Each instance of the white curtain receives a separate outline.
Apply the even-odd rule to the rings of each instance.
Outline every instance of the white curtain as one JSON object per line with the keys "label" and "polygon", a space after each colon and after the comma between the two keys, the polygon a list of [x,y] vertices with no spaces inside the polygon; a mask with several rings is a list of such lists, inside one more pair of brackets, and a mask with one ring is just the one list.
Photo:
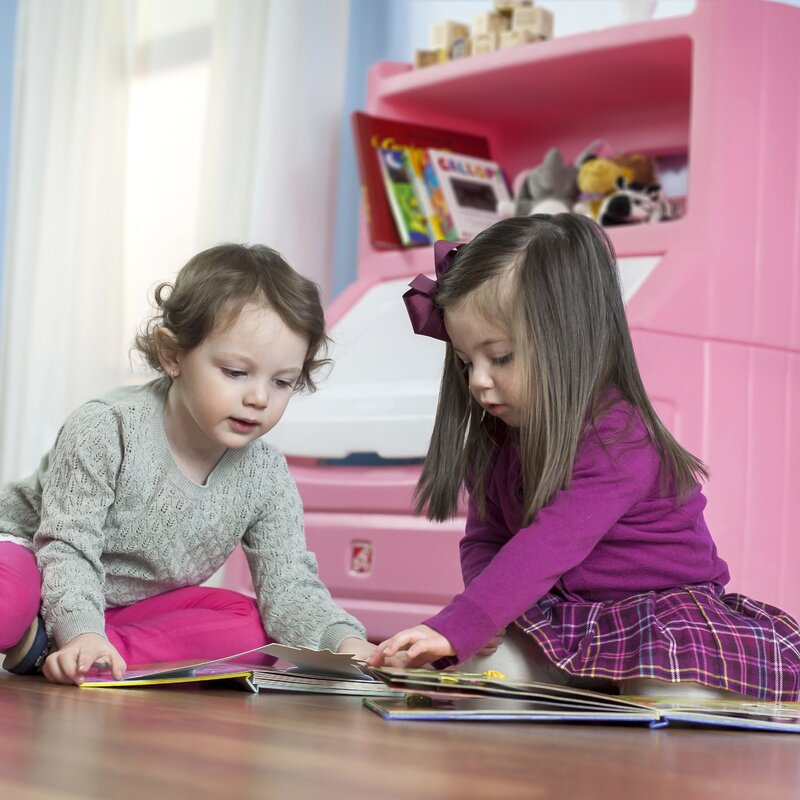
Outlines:
{"label": "white curtain", "polygon": [[18,6],[17,59],[8,220],[0,380],[0,479],[7,480],[30,470],[49,447],[65,415],[83,401],[119,382],[125,366],[119,363],[120,344],[117,323],[121,309],[121,277],[123,221],[123,187],[129,16],[129,2],[23,0]]}
{"label": "white curtain", "polygon": [[279,250],[295,268],[318,283],[327,299],[331,282],[339,140],[346,68],[349,0],[219,0],[212,59],[212,80],[201,214],[201,245],[224,240],[262,242]]}
{"label": "white curtain", "polygon": [[[20,0],[4,300],[0,349],[0,481],[17,478],[35,468],[68,413],[80,403],[131,379],[125,348],[135,331],[130,330],[131,286],[140,295],[142,275],[153,266],[129,255],[146,253],[149,242],[170,236],[136,224],[126,179],[137,172],[136,158],[147,158],[147,148],[128,141],[136,126],[127,125],[134,75],[135,21],[153,13],[171,14],[183,0],[170,0],[169,7],[143,0]],[[281,251],[294,266],[329,291],[333,252],[334,205],[347,43],[349,0],[219,0],[211,5],[212,42],[206,125],[195,133],[203,143],[198,195],[182,230],[196,231],[196,241],[181,258],[220,241],[263,242]],[[153,147],[182,147],[163,136]],[[161,184],[152,185],[159,199],[172,188]],[[170,261],[171,274],[158,274],[168,280],[181,265]]]}

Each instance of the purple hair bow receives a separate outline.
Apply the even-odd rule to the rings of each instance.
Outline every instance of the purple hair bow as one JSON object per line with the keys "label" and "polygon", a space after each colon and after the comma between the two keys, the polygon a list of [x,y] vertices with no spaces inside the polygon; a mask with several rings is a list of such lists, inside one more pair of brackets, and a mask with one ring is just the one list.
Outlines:
{"label": "purple hair bow", "polygon": [[439,283],[450,267],[457,251],[464,244],[441,240],[434,243],[434,255],[436,280],[434,280],[423,274],[418,275],[408,284],[411,288],[402,295],[415,333],[446,341],[450,341],[445,328],[442,310],[435,303],[435,297],[439,287]]}

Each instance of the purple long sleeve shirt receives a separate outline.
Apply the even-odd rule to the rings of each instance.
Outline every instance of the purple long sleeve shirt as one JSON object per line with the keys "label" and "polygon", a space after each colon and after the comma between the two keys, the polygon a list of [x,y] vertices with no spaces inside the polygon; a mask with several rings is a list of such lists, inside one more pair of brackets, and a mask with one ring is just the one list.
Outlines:
{"label": "purple long sleeve shirt", "polygon": [[519,452],[515,442],[509,440],[497,449],[487,472],[486,513],[482,520],[470,498],[465,535],[461,542],[461,565],[466,588],[436,615],[424,622],[451,641],[460,662],[474,655],[488,640],[555,588],[568,601],[614,601],[642,592],[711,581],[723,586],[729,579],[728,567],[718,554],[703,517],[706,500],[698,484],[682,503],[673,495],[661,496],[661,462],[638,413],[633,414],[630,406],[620,401],[589,430],[577,448],[570,487],[556,493],[551,502],[539,511],[530,525],[519,528],[521,513]]}

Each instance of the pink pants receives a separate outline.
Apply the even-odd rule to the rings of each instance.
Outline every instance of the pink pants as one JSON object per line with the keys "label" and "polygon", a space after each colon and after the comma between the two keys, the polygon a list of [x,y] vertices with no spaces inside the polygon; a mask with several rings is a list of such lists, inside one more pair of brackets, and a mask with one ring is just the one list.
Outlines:
{"label": "pink pants", "polygon": [[[211,659],[232,655],[273,642],[265,632],[255,600],[236,592],[218,588],[188,587],[163,593],[128,606],[109,609],[105,614],[106,636],[129,666],[165,661],[192,659]],[[0,542],[0,652],[4,652],[19,641],[39,611],[41,587],[41,579],[33,553],[21,546],[10,542]],[[276,659],[263,655],[247,657],[248,663],[271,664]]]}

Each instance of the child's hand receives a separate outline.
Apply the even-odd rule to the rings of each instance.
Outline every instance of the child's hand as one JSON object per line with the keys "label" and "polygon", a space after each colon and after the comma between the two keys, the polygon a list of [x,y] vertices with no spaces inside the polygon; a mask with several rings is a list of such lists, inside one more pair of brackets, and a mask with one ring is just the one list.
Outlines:
{"label": "child's hand", "polygon": [[377,646],[375,653],[368,659],[368,666],[379,666],[398,656],[398,651],[406,651],[407,658],[403,666],[410,667],[418,667],[442,657],[456,655],[455,651],[449,640],[427,625],[418,625],[412,628],[404,630]]}
{"label": "child's hand", "polygon": [[[361,639],[350,637],[341,642],[336,652],[352,653],[359,659],[363,661],[368,661],[373,655],[377,649],[376,645]],[[391,658],[385,658],[383,662],[386,666],[401,667],[406,666],[407,656],[405,653],[399,653]]]}
{"label": "child's hand", "polygon": [[337,653],[349,653],[354,655],[357,659],[365,661],[370,658],[376,649],[375,645],[365,640],[354,637],[346,637],[339,645],[337,649]]}
{"label": "child's hand", "polygon": [[90,633],[80,635],[68,642],[64,647],[47,657],[43,670],[45,677],[53,683],[81,685],[84,675],[96,664],[104,664],[103,669],[110,669],[115,679],[120,681],[127,665],[113,645],[102,636]]}
{"label": "child's hand", "polygon": [[503,628],[485,645],[475,654],[479,656],[485,656],[492,655],[497,649],[502,642],[506,632],[506,628]]}

